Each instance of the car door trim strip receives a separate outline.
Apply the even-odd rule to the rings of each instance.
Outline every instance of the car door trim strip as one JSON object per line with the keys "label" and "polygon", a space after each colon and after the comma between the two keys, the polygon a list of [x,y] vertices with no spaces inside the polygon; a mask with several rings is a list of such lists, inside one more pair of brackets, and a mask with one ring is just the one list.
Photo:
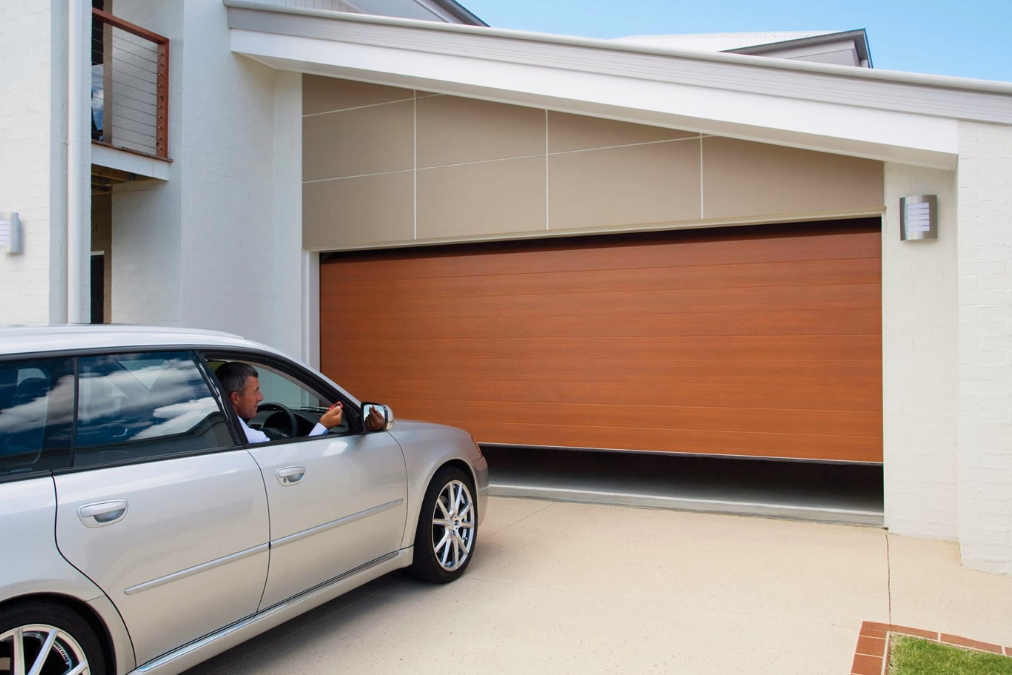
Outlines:
{"label": "car door trim strip", "polygon": [[401,498],[327,523],[280,538],[271,542],[271,548],[280,547],[357,521],[397,507],[404,503],[405,499]]}
{"label": "car door trim strip", "polygon": [[128,588],[123,591],[127,595],[132,595],[223,566],[263,552],[268,551],[268,544],[265,543],[204,563],[146,582]]}
{"label": "car door trim strip", "polygon": [[[271,621],[272,617],[281,615],[282,621],[292,617],[285,617],[284,612],[304,602],[308,602],[349,580],[379,566],[394,561],[410,552],[402,549],[384,555],[316,586],[308,589],[292,597],[182,646],[136,668],[131,674],[144,674],[154,672],[194,652],[199,652],[211,644],[251,628],[261,622],[266,622],[270,628],[280,624]],[[257,631],[246,636],[244,640],[261,631]],[[170,672],[178,672],[175,668],[170,668]]]}

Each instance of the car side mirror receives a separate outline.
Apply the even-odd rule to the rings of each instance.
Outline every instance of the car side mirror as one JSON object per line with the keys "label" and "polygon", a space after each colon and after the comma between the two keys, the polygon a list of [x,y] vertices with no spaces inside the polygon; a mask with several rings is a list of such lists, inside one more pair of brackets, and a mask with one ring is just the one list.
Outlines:
{"label": "car side mirror", "polygon": [[378,403],[363,403],[362,408],[363,432],[386,431],[392,428],[394,421],[393,413],[389,406]]}

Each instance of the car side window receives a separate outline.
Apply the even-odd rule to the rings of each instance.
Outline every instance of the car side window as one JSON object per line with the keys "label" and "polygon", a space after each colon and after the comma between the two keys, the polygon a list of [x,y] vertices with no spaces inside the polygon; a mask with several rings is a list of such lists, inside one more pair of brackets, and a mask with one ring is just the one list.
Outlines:
{"label": "car side window", "polygon": [[[252,366],[258,372],[258,382],[263,399],[255,417],[246,421],[250,428],[262,431],[272,440],[308,436],[322,415],[336,400],[330,400],[313,385],[299,377],[276,366],[256,359],[242,358],[219,359],[211,357],[207,360],[211,370],[215,371],[225,362],[237,360]],[[331,429],[330,434],[348,434],[351,428],[347,414],[341,424]]]}
{"label": "car side window", "polygon": [[187,352],[150,352],[80,357],[79,362],[79,394],[75,443],[74,466],[90,466],[227,447],[234,444],[226,419],[191,355]]}
{"label": "car side window", "polygon": [[9,360],[0,362],[0,478],[64,467],[69,463],[74,394],[73,360],[68,358]]}

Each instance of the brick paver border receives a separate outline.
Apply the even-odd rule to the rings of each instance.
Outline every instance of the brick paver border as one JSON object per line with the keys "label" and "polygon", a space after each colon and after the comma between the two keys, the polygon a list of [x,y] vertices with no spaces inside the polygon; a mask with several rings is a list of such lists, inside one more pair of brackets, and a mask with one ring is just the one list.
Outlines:
{"label": "brick paver border", "polygon": [[1012,657],[1012,648],[943,633],[929,631],[897,625],[872,622],[863,622],[857,643],[851,675],[884,675],[888,664],[888,653],[889,637],[891,633],[913,636],[956,646]]}

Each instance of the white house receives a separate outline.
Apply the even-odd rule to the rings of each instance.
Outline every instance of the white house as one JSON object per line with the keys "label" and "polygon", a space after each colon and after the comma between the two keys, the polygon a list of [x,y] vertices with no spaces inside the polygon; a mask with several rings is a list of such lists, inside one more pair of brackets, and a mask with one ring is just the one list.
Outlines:
{"label": "white house", "polygon": [[[874,70],[863,31],[763,36],[672,36],[606,41],[491,29],[453,0],[246,2],[239,0],[107,0],[94,28],[88,9],[48,0],[15,0],[0,7],[0,211],[20,216],[20,249],[0,255],[0,317],[4,323],[87,321],[98,306],[105,321],[219,328],[269,343],[316,364],[354,390],[389,401],[397,412],[460,424],[480,442],[883,463],[885,526],[899,534],[958,541],[967,567],[1012,574],[1012,84]],[[934,229],[920,228],[912,211],[901,238],[901,199],[934,205]]]}

